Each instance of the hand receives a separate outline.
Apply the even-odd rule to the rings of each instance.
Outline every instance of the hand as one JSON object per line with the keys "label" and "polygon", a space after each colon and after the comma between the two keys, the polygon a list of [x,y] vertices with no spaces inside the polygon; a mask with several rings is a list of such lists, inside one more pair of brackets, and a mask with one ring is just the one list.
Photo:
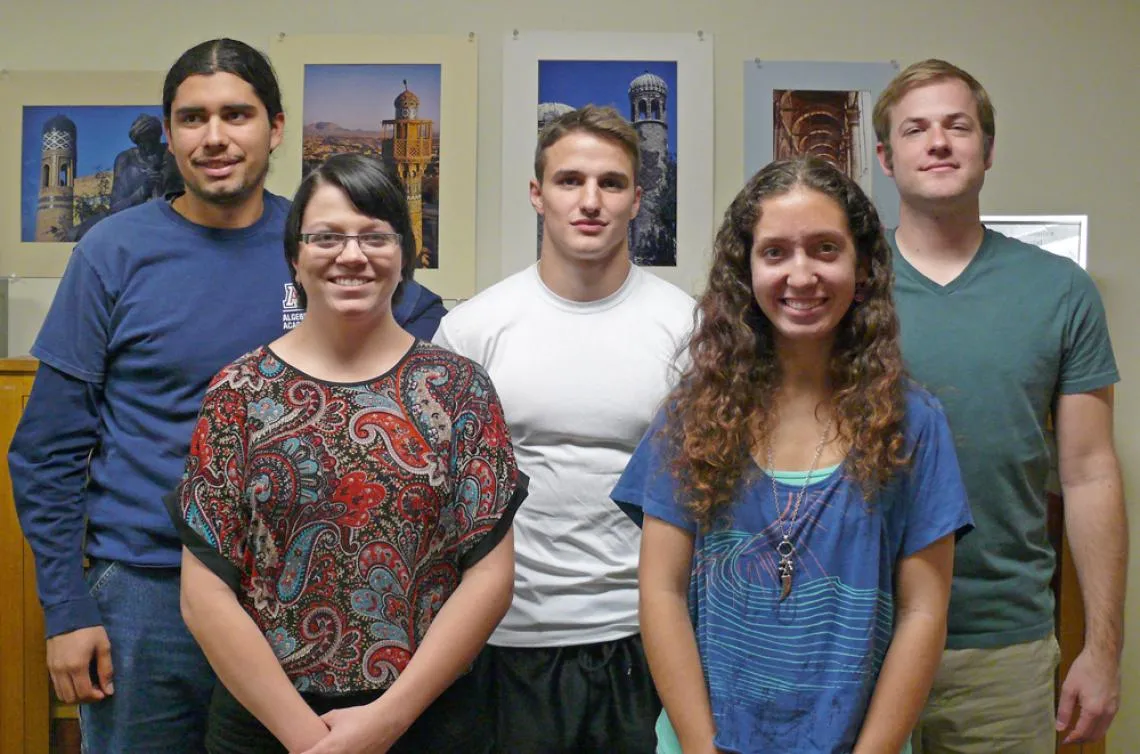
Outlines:
{"label": "hand", "polygon": [[[1104,737],[1119,707],[1121,678],[1118,660],[1093,653],[1086,647],[1075,659],[1062,686],[1056,724],[1057,731],[1070,730],[1063,743],[1085,743],[1099,740]],[[1074,725],[1074,712],[1079,706],[1080,714]]]}
{"label": "hand", "polygon": [[[113,672],[110,641],[103,626],[94,626],[51,637],[47,641],[47,665],[56,694],[61,701],[69,704],[101,701],[113,693]],[[92,685],[90,666],[93,658],[96,662],[98,685]]]}
{"label": "hand", "polygon": [[331,732],[302,754],[385,754],[407,729],[408,725],[400,723],[382,703],[382,698],[371,704],[335,710],[320,716]]}

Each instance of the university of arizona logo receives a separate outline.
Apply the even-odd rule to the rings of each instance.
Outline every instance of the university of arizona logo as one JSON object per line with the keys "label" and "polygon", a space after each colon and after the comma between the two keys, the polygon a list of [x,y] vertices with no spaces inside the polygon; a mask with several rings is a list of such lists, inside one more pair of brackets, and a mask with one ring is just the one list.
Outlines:
{"label": "university of arizona logo", "polygon": [[301,307],[299,302],[296,287],[292,282],[284,284],[285,294],[282,304],[282,324],[284,330],[290,330],[297,326],[304,318],[304,311]]}

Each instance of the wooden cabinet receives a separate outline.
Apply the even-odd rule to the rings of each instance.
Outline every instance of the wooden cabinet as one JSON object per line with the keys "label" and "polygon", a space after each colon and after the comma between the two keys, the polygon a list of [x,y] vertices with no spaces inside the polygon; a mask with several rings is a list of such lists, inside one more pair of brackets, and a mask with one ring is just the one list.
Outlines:
{"label": "wooden cabinet", "polygon": [[7,450],[30,392],[37,363],[33,358],[0,359],[0,511],[0,754],[43,754],[76,751],[76,708],[53,701],[46,664],[43,618],[36,590],[34,561],[31,551],[21,533],[14,505],[7,461]]}
{"label": "wooden cabinet", "polygon": [[49,749],[50,717],[50,691],[46,667],[42,612],[36,595],[33,556],[21,534],[13,502],[6,452],[32,386],[36,362],[30,359],[1,359],[0,364],[0,447],[4,451],[0,458],[0,574],[0,751],[4,754],[46,754]]}

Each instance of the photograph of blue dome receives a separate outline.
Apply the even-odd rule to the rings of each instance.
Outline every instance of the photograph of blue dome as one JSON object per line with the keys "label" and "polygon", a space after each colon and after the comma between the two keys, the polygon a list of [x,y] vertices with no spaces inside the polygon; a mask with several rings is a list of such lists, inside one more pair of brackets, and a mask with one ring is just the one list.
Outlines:
{"label": "photograph of blue dome", "polygon": [[[642,189],[641,208],[630,227],[630,255],[635,264],[657,267],[675,267],[677,263],[677,61],[625,61],[541,60],[538,65],[539,89],[536,132],[563,113],[588,104],[613,107],[630,121],[640,137],[641,165],[638,182]],[[540,217],[537,236],[541,243],[541,221]]]}
{"label": "photograph of blue dome", "polygon": [[161,105],[25,106],[22,113],[21,240],[25,242],[73,242],[81,239],[94,224],[106,216],[157,197],[183,190],[182,181],[164,139]]}

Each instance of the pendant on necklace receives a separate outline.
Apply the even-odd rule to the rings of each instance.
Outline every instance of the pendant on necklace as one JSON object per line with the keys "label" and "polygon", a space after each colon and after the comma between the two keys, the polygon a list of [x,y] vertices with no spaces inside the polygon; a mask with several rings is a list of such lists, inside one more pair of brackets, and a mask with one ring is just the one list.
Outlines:
{"label": "pendant on necklace", "polygon": [[791,561],[789,560],[780,565],[780,576],[782,587],[781,594],[779,600],[781,602],[789,596],[792,588],[792,568]]}
{"label": "pendant on necklace", "polygon": [[780,556],[778,568],[781,584],[781,594],[779,600],[781,602],[789,596],[792,588],[793,565],[794,547],[789,540],[785,537],[778,546],[777,550]]}
{"label": "pendant on necklace", "polygon": [[791,592],[791,580],[792,562],[790,554],[780,559],[780,601],[783,602]]}

